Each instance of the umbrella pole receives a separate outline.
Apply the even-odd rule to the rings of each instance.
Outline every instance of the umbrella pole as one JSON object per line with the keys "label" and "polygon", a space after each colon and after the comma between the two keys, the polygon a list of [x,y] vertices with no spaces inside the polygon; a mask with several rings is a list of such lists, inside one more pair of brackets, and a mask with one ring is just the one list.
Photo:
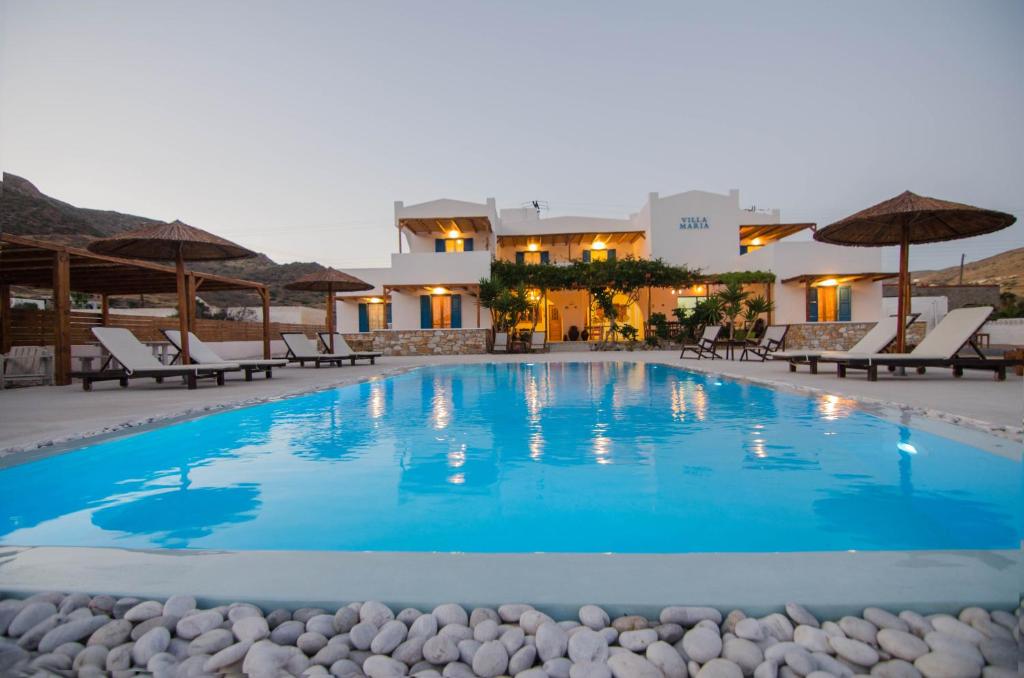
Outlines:
{"label": "umbrella pole", "polygon": [[900,250],[900,263],[898,287],[897,330],[897,353],[904,353],[906,349],[906,318],[910,302],[909,293],[909,226],[904,224],[901,235]]}
{"label": "umbrella pole", "polygon": [[188,305],[187,301],[185,271],[183,253],[183,245],[179,245],[176,260],[176,270],[178,301],[179,326],[181,337],[181,352],[180,357],[182,366],[190,364],[189,343]]}
{"label": "umbrella pole", "polygon": [[329,333],[329,351],[332,355],[335,351],[334,329],[334,302],[333,297],[334,295],[333,284],[329,282],[328,287],[326,317],[328,333]]}

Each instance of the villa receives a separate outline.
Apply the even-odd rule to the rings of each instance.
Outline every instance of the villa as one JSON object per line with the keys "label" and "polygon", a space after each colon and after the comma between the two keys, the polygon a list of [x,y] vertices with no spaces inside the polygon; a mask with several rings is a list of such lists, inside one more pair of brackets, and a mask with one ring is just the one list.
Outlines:
{"label": "villa", "polygon": [[[638,303],[627,303],[622,318],[642,333],[651,313],[662,313],[671,318],[673,308],[693,308],[697,301],[712,294],[716,274],[743,271],[773,272],[776,281],[752,287],[776,305],[771,321],[790,325],[811,324],[819,335],[836,323],[876,322],[882,312],[882,280],[896,275],[882,271],[879,248],[847,248],[789,237],[811,229],[814,223],[783,223],[779,210],[742,209],[738,189],[726,195],[694,190],[664,197],[651,192],[640,210],[624,219],[577,216],[543,217],[540,205],[498,210],[494,197],[480,203],[441,199],[414,205],[395,202],[394,221],[399,245],[389,267],[351,270],[354,275],[375,285],[374,290],[341,296],[338,307],[339,330],[347,333],[400,330],[490,327],[489,313],[480,309],[477,297],[479,279],[489,277],[492,260],[529,264],[583,262],[629,257],[654,258],[700,270],[708,282],[680,289],[655,288]],[[584,290],[552,291],[540,302],[536,330],[546,332],[552,344],[578,336],[598,341],[608,323],[590,306]]]}

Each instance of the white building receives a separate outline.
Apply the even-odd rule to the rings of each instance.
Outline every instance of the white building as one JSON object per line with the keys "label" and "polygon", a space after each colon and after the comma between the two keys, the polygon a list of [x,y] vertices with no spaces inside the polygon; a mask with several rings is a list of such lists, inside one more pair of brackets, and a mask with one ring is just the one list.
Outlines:
{"label": "white building", "polygon": [[[698,299],[713,293],[715,274],[742,271],[771,271],[777,278],[773,284],[750,285],[752,293],[765,295],[775,303],[774,323],[876,321],[881,313],[882,279],[894,275],[881,272],[881,251],[874,248],[841,247],[788,237],[812,227],[812,223],[781,223],[779,210],[757,211],[740,207],[738,190],[725,194],[691,191],[663,197],[651,192],[640,210],[626,219],[568,216],[545,218],[532,207],[497,210],[494,198],[475,203],[444,199],[409,206],[395,202],[395,224],[399,244],[388,268],[351,270],[353,274],[377,286],[370,292],[339,296],[337,316],[341,332],[361,332],[390,329],[489,328],[489,312],[477,305],[478,280],[488,277],[492,260],[555,264],[619,257],[655,258],[701,271],[709,282],[686,289],[652,289],[649,309],[670,316],[675,307],[692,307]],[[605,325],[584,290],[551,291],[539,314],[537,330],[547,330],[550,342],[572,337],[586,330],[588,338],[599,338]],[[642,304],[631,304],[625,311],[625,321],[643,330],[649,305],[645,294]]]}

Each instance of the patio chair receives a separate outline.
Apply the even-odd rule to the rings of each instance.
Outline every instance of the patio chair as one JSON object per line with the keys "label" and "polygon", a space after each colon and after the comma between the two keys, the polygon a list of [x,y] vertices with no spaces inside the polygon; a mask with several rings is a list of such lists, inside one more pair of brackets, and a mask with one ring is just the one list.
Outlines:
{"label": "patio chair", "polygon": [[[808,350],[777,351],[771,356],[775,360],[786,360],[789,364],[789,371],[794,373],[799,365],[808,365],[812,374],[818,374],[818,362],[834,362],[852,355],[859,355],[881,353],[895,341],[897,333],[897,321],[895,316],[886,316],[881,319],[856,343],[848,351]],[[908,327],[916,320],[919,314],[912,314],[908,319]]]}
{"label": "patio chair", "polygon": [[[93,382],[100,381],[117,380],[122,388],[127,387],[130,379],[143,378],[152,378],[161,384],[164,378],[179,376],[184,378],[188,389],[196,389],[198,378],[213,377],[219,385],[223,385],[225,372],[238,371],[241,367],[236,363],[224,363],[197,365],[164,365],[154,356],[149,348],[143,344],[127,329],[110,327],[93,327],[91,331],[109,355],[98,372],[73,372],[71,376],[82,379],[83,390],[90,391]],[[115,361],[120,364],[121,368],[110,368],[111,362]]]}
{"label": "patio chair", "polygon": [[[214,350],[204,343],[193,333],[189,332],[189,349],[191,363],[203,365],[223,363],[227,362],[217,354]],[[266,380],[272,378],[272,368],[286,366],[288,361],[284,359],[247,359],[235,361],[245,373],[245,381],[251,381],[254,372],[264,372]],[[178,353],[172,360],[172,363],[180,358],[181,344],[181,335],[180,330],[162,329],[162,332]]]}
{"label": "patio chair", "polygon": [[0,391],[4,388],[7,383],[40,381],[44,384],[52,385],[54,378],[54,355],[47,347],[39,346],[17,346],[11,348],[7,354],[0,354]]}
{"label": "patio chair", "polygon": [[289,362],[297,362],[302,366],[311,361],[318,368],[324,363],[331,365],[340,365],[345,361],[349,361],[351,365],[355,365],[355,356],[348,354],[337,354],[319,353],[315,343],[304,334],[300,332],[282,332],[281,336],[287,347],[287,352],[286,356]]}
{"label": "patio chair", "polygon": [[[851,354],[836,361],[838,377],[845,378],[848,370],[866,370],[868,381],[877,381],[878,365],[886,366],[891,369],[913,367],[920,374],[924,373],[927,367],[950,367],[954,377],[961,377],[965,369],[993,371],[995,379],[1006,380],[1006,368],[1024,364],[1024,359],[987,358],[973,342],[974,335],[984,324],[993,310],[990,306],[957,309],[948,313],[924,338],[912,352],[903,354],[883,353],[859,355]],[[967,345],[974,350],[977,356],[959,357],[959,352]]]}
{"label": "patio chair", "polygon": [[[789,325],[773,325],[767,327],[759,342],[753,345],[745,347],[740,357],[740,361],[748,360],[748,355],[757,357],[762,363],[775,352],[781,349],[784,344],[785,338],[789,328]],[[754,360],[752,356],[749,360]]]}
{"label": "patio chair", "polygon": [[492,349],[492,353],[509,353],[509,336],[507,332],[496,332]]}
{"label": "patio chair", "polygon": [[529,352],[533,353],[538,352],[546,352],[548,349],[546,342],[546,332],[532,332],[529,347]]}
{"label": "patio chair", "polygon": [[[378,352],[365,352],[355,351],[351,348],[342,334],[336,332],[334,335],[334,343],[335,351],[340,354],[346,354],[354,356],[356,360],[369,360],[371,365],[375,363],[375,359],[384,355]],[[318,336],[323,347],[325,353],[330,353],[330,333],[326,332],[319,332]]]}
{"label": "patio chair", "polygon": [[702,335],[695,344],[683,345],[680,356],[681,359],[687,357],[686,354],[689,351],[694,353],[697,359],[708,357],[713,360],[723,358],[715,350],[716,343],[723,329],[722,325],[709,325],[704,328]]}

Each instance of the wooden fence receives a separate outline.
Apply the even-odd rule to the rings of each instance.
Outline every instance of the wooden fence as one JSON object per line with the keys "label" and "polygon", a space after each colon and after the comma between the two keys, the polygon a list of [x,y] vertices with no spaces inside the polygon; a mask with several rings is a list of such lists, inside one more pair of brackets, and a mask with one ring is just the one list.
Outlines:
{"label": "wooden fence", "polygon": [[[12,309],[10,320],[10,345],[54,345],[54,313],[50,310],[28,309]],[[192,330],[201,340],[211,342],[234,341],[262,341],[262,322],[198,319]],[[123,315],[111,313],[107,326],[130,329],[140,341],[165,341],[160,329],[179,329],[178,317],[158,317]],[[96,341],[90,329],[103,324],[100,314],[81,311],[71,311],[71,344],[90,344]],[[324,326],[289,323],[270,322],[270,339],[278,339],[281,332],[302,332],[312,339],[316,338],[316,332],[325,330]]]}

